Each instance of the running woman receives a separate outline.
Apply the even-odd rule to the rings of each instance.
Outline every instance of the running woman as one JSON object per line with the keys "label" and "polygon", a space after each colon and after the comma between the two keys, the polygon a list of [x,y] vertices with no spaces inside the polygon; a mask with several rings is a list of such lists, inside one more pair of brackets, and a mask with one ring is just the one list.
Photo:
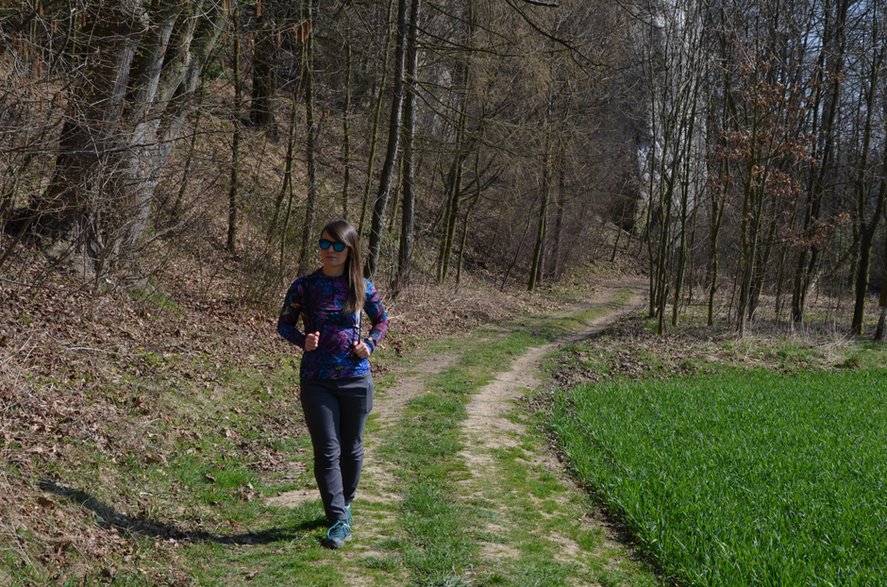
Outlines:
{"label": "running woman", "polygon": [[[351,505],[357,490],[364,456],[363,437],[365,424],[372,407],[374,385],[368,359],[388,329],[388,318],[374,285],[362,276],[362,265],[357,231],[343,219],[325,225],[319,241],[321,269],[295,280],[288,290],[278,322],[278,332],[288,341],[303,349],[300,368],[300,398],[314,453],[314,472],[329,524],[324,543],[328,548],[341,548],[350,537],[352,524]],[[368,316],[372,325],[367,337],[361,338],[361,312]],[[305,332],[297,329],[296,322],[301,315]]]}

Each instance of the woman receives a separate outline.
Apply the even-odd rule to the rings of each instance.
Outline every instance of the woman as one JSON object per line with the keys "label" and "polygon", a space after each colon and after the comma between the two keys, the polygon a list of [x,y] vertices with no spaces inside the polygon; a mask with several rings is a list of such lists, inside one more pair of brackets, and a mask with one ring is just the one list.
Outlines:
{"label": "woman", "polygon": [[[388,329],[388,318],[372,282],[361,277],[362,265],[357,231],[343,219],[325,225],[319,243],[322,268],[296,280],[288,289],[278,323],[278,332],[287,340],[303,349],[300,370],[300,397],[314,452],[314,472],[330,526],[324,542],[329,548],[340,548],[351,535],[352,518],[350,507],[358,486],[363,460],[363,435],[365,423],[372,406],[373,384],[368,358]],[[364,311],[373,323],[369,335],[361,340],[360,317]],[[297,329],[296,322],[301,315],[305,332]]]}

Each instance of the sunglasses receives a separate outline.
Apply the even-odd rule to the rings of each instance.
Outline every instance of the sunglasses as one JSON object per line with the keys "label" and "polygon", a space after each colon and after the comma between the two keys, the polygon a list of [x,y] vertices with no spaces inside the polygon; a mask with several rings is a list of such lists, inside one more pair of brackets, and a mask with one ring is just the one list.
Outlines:
{"label": "sunglasses", "polygon": [[331,248],[336,252],[343,252],[346,248],[346,244],[342,242],[338,241],[331,241],[327,239],[322,239],[319,241],[319,245],[322,250],[327,250]]}

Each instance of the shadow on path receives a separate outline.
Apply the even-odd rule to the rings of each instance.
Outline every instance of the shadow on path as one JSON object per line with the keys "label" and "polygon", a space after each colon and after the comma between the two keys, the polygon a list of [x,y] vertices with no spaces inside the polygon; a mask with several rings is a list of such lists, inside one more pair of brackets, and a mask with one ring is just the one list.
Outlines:
{"label": "shadow on path", "polygon": [[67,499],[95,513],[103,525],[110,528],[115,528],[132,537],[150,537],[187,542],[209,542],[227,545],[259,545],[295,539],[304,533],[326,525],[325,517],[320,517],[289,528],[273,528],[257,532],[248,532],[236,535],[222,536],[203,531],[187,531],[173,525],[156,522],[141,516],[132,516],[120,512],[84,491],[64,486],[49,480],[44,480],[39,483],[40,489]]}

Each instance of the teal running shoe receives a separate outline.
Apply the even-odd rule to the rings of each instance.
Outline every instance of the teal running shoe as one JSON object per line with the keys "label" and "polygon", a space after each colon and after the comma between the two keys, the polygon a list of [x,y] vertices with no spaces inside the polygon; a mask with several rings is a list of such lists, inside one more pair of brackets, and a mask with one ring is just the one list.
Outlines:
{"label": "teal running shoe", "polygon": [[349,524],[344,521],[338,521],[328,529],[326,536],[324,540],[324,545],[332,549],[342,548],[345,542],[351,538],[351,532]]}
{"label": "teal running shoe", "polygon": [[353,521],[351,509],[351,504],[349,503],[345,505],[346,517],[346,522],[349,527],[349,528],[353,527]]}

